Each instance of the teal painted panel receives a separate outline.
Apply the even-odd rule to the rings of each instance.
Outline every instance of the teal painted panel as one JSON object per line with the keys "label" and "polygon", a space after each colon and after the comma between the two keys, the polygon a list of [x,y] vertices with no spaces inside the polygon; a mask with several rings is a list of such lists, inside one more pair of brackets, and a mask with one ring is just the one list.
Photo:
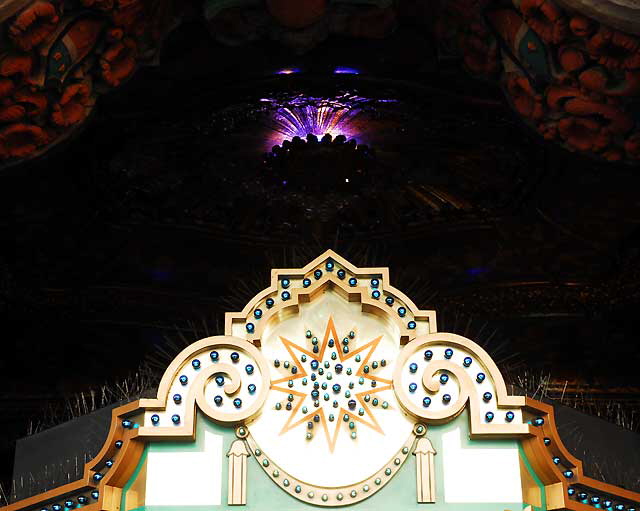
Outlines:
{"label": "teal painted panel", "polygon": [[[406,511],[495,511],[520,511],[524,507],[522,502],[504,503],[444,503],[444,494],[443,457],[437,454],[435,458],[437,503],[433,504],[417,504],[416,499],[416,477],[415,456],[411,456],[396,474],[391,481],[370,498],[355,504],[342,506],[343,509],[363,511],[378,511],[382,509],[400,509]],[[226,455],[222,465],[222,506],[147,506],[133,510],[127,510],[125,501],[122,507],[123,511],[217,511],[222,508],[252,511],[296,511],[320,508],[293,498],[270,479],[252,455],[248,461],[247,506],[227,506],[227,488],[228,466]],[[468,440],[468,417],[466,412],[448,424],[429,427],[428,436],[437,452],[442,452],[442,435],[460,426],[462,448],[504,449],[509,448],[518,448],[518,441],[511,439],[481,440]],[[197,423],[197,441],[193,443],[170,443],[156,442],[147,447],[148,452],[188,452],[201,451],[203,448],[204,430],[223,436],[223,453],[226,454],[232,442],[236,439],[233,429],[221,427],[199,415]]]}

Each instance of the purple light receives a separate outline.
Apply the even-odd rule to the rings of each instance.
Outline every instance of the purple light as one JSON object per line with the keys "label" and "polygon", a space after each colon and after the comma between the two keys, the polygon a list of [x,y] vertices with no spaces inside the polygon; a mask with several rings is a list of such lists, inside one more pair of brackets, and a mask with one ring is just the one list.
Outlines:
{"label": "purple light", "polygon": [[298,68],[284,68],[279,70],[274,74],[285,75],[296,74],[301,72],[302,71]]}
{"label": "purple light", "polygon": [[284,103],[273,100],[275,109],[272,115],[272,135],[269,141],[271,146],[281,144],[283,140],[290,139],[294,137],[306,138],[309,133],[320,137],[329,134],[334,137],[341,134],[349,138],[355,138],[357,129],[354,121],[362,111],[361,103],[368,100],[359,97],[346,95],[338,98],[328,99],[308,97],[300,95]]}
{"label": "purple light", "polygon": [[354,68],[347,67],[343,67],[339,66],[334,69],[334,74],[353,74],[357,75],[360,74],[360,71]]}

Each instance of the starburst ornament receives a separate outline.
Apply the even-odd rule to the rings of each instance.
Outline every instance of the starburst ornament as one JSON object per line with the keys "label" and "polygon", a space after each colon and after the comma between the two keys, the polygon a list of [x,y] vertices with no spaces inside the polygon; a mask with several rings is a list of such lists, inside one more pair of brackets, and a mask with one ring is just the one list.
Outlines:
{"label": "starburst ornament", "polygon": [[375,352],[383,336],[379,336],[363,344],[357,339],[356,331],[352,330],[342,337],[338,336],[333,318],[329,317],[322,342],[309,329],[300,335],[305,341],[297,343],[281,336],[280,340],[292,359],[281,362],[275,359],[274,366],[284,375],[271,381],[271,389],[285,393],[284,399],[276,403],[276,409],[289,414],[280,435],[305,424],[306,438],[311,441],[323,430],[330,451],[333,452],[339,434],[342,429],[356,441],[358,426],[365,426],[383,434],[374,412],[379,409],[386,410],[390,404],[377,398],[377,393],[391,389],[391,381],[375,375],[377,369],[386,366],[386,359],[375,359]]}

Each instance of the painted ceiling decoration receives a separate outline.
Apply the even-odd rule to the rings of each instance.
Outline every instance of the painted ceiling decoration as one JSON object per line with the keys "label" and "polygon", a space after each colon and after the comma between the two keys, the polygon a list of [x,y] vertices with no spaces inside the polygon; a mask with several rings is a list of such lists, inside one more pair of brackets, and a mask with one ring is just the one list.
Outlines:
{"label": "painted ceiling decoration", "polygon": [[1,511],[67,511],[79,508],[105,511],[222,509],[232,505],[258,510],[348,506],[364,510],[384,509],[493,510],[575,510],[635,511],[640,504],[640,494],[584,476],[582,463],[566,450],[558,434],[551,405],[509,393],[498,366],[478,344],[462,336],[438,332],[435,311],[419,310],[408,296],[392,286],[387,268],[358,268],[330,250],[302,268],[272,270],[270,286],[253,298],[240,312],[226,313],[224,334],[199,340],[181,351],[166,369],[154,399],[141,399],[113,410],[110,433],[100,453],[85,466],[83,479],[12,504]]}
{"label": "painted ceiling decoration", "polygon": [[[206,20],[214,38],[226,45],[240,45],[263,39],[275,40],[301,54],[333,36],[381,40],[393,33],[401,18],[419,20],[433,31],[441,54],[461,55],[466,69],[474,76],[501,84],[508,102],[527,125],[547,141],[563,145],[567,149],[606,160],[633,163],[640,159],[640,131],[636,106],[640,92],[640,7],[632,0],[440,0],[432,2],[416,0],[206,0],[194,9]],[[7,165],[41,154],[70,135],[85,123],[99,95],[118,87],[131,77],[139,65],[156,64],[163,39],[195,7],[188,2],[173,0],[5,0],[0,6],[0,161]],[[335,73],[358,73],[356,69],[336,67]],[[284,74],[294,74],[301,69],[280,70]]]}

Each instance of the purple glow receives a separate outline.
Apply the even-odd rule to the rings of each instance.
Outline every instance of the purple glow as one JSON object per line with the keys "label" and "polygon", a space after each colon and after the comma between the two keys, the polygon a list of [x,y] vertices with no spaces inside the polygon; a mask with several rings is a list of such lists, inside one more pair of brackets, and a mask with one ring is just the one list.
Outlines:
{"label": "purple glow", "polygon": [[302,71],[298,68],[285,68],[277,71],[275,74],[284,75],[296,74],[301,72]]}
{"label": "purple glow", "polygon": [[481,267],[474,267],[476,268],[471,268],[467,270],[467,273],[471,276],[476,277],[480,275],[489,271],[491,270],[489,268]]}
{"label": "purple glow", "polygon": [[346,67],[336,67],[334,70],[334,74],[353,74],[357,75],[360,74],[360,71],[354,68]]}
{"label": "purple glow", "polygon": [[332,99],[315,98],[300,95],[284,103],[280,103],[274,100],[272,102],[276,108],[272,115],[273,131],[269,141],[272,145],[281,144],[283,140],[290,139],[297,136],[304,139],[309,133],[320,137],[328,133],[333,136],[342,135],[353,139],[357,134],[355,120],[362,111],[361,103],[368,100],[359,97],[347,95]]}

